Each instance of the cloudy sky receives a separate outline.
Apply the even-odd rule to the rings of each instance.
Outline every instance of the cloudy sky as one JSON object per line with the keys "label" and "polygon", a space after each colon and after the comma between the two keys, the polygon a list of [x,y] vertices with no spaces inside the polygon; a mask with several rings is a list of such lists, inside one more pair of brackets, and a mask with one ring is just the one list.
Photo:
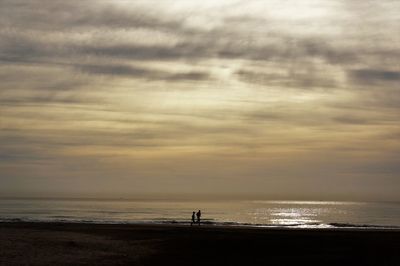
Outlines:
{"label": "cloudy sky", "polygon": [[343,199],[400,200],[400,12],[400,2],[396,0],[367,1],[363,0],[130,0],[67,0],[0,0],[0,196],[134,197],[140,195],[172,194],[201,195],[246,195],[254,197],[293,199]]}

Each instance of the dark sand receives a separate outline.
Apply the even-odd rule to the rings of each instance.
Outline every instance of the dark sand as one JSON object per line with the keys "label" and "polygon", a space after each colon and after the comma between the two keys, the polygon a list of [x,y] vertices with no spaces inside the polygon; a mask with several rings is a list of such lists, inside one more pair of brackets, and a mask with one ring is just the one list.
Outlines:
{"label": "dark sand", "polygon": [[0,265],[304,265],[400,265],[400,231],[370,230],[318,230],[284,229],[236,228],[231,227],[156,225],[109,225],[40,223],[24,223],[0,223]]}

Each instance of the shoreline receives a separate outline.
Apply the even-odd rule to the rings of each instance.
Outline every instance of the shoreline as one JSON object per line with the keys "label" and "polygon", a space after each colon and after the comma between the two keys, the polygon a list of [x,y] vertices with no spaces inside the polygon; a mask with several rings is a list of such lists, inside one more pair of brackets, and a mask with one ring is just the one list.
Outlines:
{"label": "shoreline", "polygon": [[[252,228],[278,230],[282,229],[295,230],[350,230],[373,231],[400,231],[400,226],[372,225],[364,225],[341,223],[336,223],[320,224],[316,223],[308,224],[289,224],[285,225],[263,224],[256,224],[232,222],[212,222],[205,220],[207,221],[201,223],[201,226],[224,228],[243,228],[250,229]],[[174,220],[154,221],[111,221],[69,220],[41,220],[29,219],[11,218],[9,219],[0,219],[0,224],[15,223],[20,223],[33,224],[37,223],[52,224],[67,224],[110,225],[153,226],[175,226],[190,227],[191,222],[178,221]],[[192,226],[198,226],[196,223]]]}
{"label": "shoreline", "polygon": [[110,224],[19,222],[0,222],[0,265],[167,265],[284,265],[295,264],[322,265],[398,265],[400,258],[400,230],[380,230],[335,229],[273,228],[230,226],[194,226],[167,224]]}

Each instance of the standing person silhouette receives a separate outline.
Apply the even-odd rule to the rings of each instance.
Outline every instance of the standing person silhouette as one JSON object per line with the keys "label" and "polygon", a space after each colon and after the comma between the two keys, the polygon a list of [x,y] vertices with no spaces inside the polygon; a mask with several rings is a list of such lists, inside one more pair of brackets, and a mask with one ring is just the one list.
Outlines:
{"label": "standing person silhouette", "polygon": [[193,211],[192,216],[191,227],[195,222],[195,211]]}
{"label": "standing person silhouette", "polygon": [[197,218],[197,222],[200,227],[201,214],[201,211],[199,210],[196,214]]}

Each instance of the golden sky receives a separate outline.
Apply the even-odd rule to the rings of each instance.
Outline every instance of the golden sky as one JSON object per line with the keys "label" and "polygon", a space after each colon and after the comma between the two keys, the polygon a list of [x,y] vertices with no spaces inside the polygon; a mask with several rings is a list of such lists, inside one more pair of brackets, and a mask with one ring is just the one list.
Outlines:
{"label": "golden sky", "polygon": [[116,1],[0,0],[0,196],[133,197],[146,194],[229,195],[292,199],[355,199],[400,200],[400,3],[396,0],[369,1],[361,0],[249,0],[243,1],[225,0],[152,0]]}

